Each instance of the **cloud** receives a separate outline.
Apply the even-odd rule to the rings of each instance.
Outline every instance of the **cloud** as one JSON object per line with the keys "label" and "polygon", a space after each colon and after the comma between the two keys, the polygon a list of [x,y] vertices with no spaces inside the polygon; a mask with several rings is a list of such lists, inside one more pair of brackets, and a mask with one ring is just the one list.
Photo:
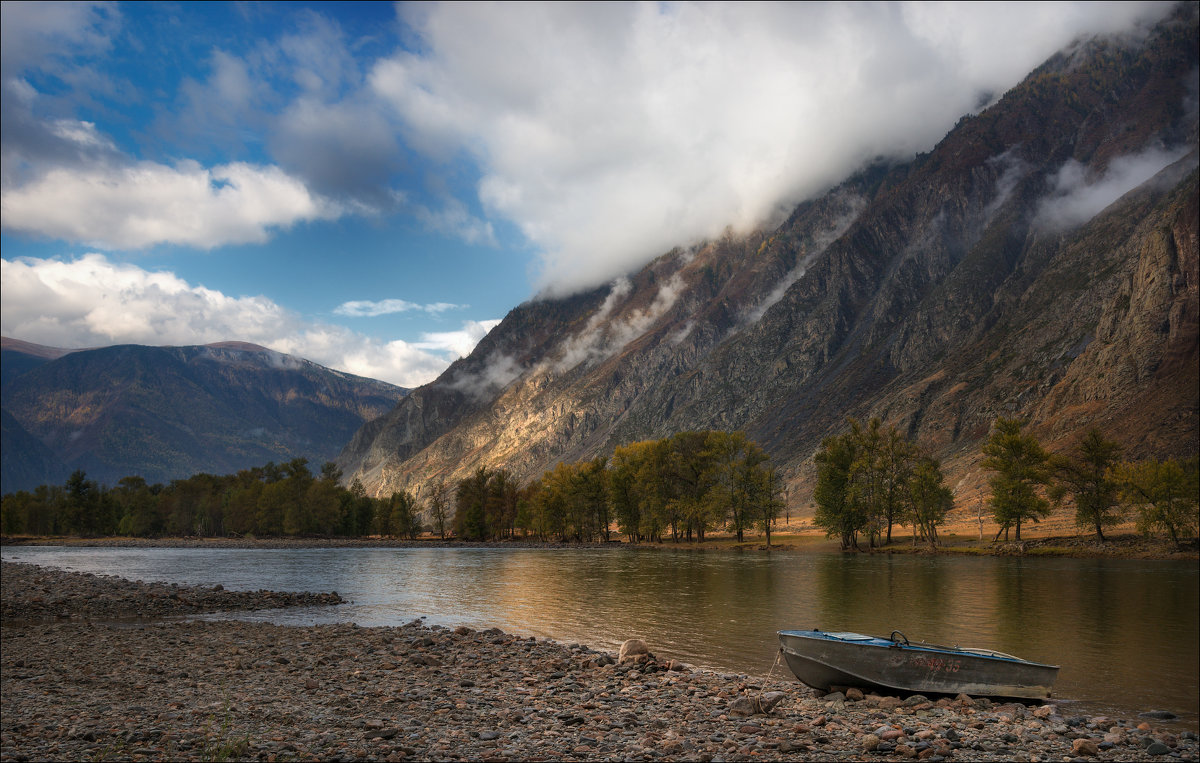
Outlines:
{"label": "cloud", "polygon": [[343,211],[339,206],[310,192],[303,183],[276,167],[235,163],[207,168],[189,160],[172,167],[148,161],[122,167],[56,168],[23,185],[5,189],[0,199],[5,229],[83,243],[102,248],[140,248],[163,243],[209,248],[221,245],[267,241],[271,228],[285,228],[302,221],[337,218]]}
{"label": "cloud", "polygon": [[468,306],[442,302],[426,304],[419,304],[400,299],[389,299],[378,301],[347,301],[333,310],[335,314],[351,317],[374,317],[391,314],[416,311],[436,315],[452,309],[462,309]]}
{"label": "cloud", "polygon": [[381,341],[336,325],[309,321],[262,296],[234,297],[186,282],[170,272],[151,272],[133,265],[114,263],[102,254],[93,253],[71,260],[25,258],[0,261],[0,334],[42,344],[73,348],[128,343],[152,345],[191,345],[232,340],[246,341],[302,357],[332,368],[412,388],[433,380],[456,358],[468,354],[474,346],[498,321],[466,321],[461,331],[426,335],[421,342]]}
{"label": "cloud", "polygon": [[120,21],[120,15],[115,3],[103,2],[42,3],[29,2],[5,2],[0,7],[0,75],[4,78],[19,76],[24,69],[35,66],[53,66],[66,50],[73,55],[98,52],[108,49]]}
{"label": "cloud", "polygon": [[462,330],[447,332],[423,332],[421,341],[412,344],[415,348],[439,352],[448,352],[460,357],[465,357],[470,354],[479,341],[501,322],[500,319],[482,321],[464,321]]}
{"label": "cloud", "polygon": [[[1128,31],[1168,13],[1171,3],[1082,3],[1021,4],[673,3],[607,4],[399,4],[405,47],[393,50],[389,28],[351,37],[334,14],[288,9],[270,38],[231,37],[208,49],[186,39],[208,68],[171,85],[177,70],[164,77],[166,93],[141,92],[107,55],[117,42],[146,45],[144,18],[106,3],[3,3],[0,100],[4,229],[110,247],[139,247],[165,242],[200,247],[266,241],[277,228],[348,215],[410,214],[430,230],[477,245],[494,245],[509,221],[537,258],[537,287],[555,295],[610,282],[669,249],[775,221],[798,201],[820,193],[877,155],[903,157],[932,146],[961,115],[1017,83],[1030,69],[1080,35]],[[105,128],[104,115],[136,116],[132,104],[158,112],[158,122]]]}
{"label": "cloud", "polygon": [[829,220],[825,227],[814,227],[808,239],[800,243],[800,258],[796,265],[783,277],[763,300],[745,311],[741,319],[744,324],[756,324],[770,308],[781,300],[794,283],[803,277],[814,260],[823,253],[826,248],[844,234],[867,206],[866,199],[843,191],[830,200],[833,206],[829,213],[837,216]]}
{"label": "cloud", "polygon": [[318,191],[338,197],[353,198],[380,210],[388,208],[392,195],[388,190],[393,177],[402,167],[399,148],[393,127],[374,104],[353,100],[326,103],[312,97],[303,97],[291,104],[276,122],[270,142],[271,154],[284,165],[302,177]]}
{"label": "cloud", "polygon": [[[0,146],[0,172],[4,186],[17,182],[34,169],[74,164],[88,157],[107,155],[113,151],[111,143],[97,132],[94,123],[72,119],[70,101],[90,101],[95,94],[112,91],[112,83],[91,68],[80,64],[80,60],[108,52],[122,19],[114,3],[41,3],[7,2],[0,5],[0,126],[4,138]],[[40,94],[26,77],[32,70],[57,82],[52,95]]]}
{"label": "cloud", "polygon": [[432,209],[423,205],[415,205],[414,210],[417,217],[429,230],[458,238],[469,244],[496,246],[497,242],[492,224],[471,214],[462,202],[453,198],[446,198],[441,209]]}
{"label": "cloud", "polygon": [[[296,13],[298,30],[244,57],[219,49],[211,51],[207,81],[184,78],[179,84],[176,115],[163,115],[152,131],[176,150],[191,137],[222,144],[222,156],[245,154],[269,138],[279,163],[226,161],[204,166],[192,160],[153,161],[119,146],[93,122],[66,116],[85,109],[105,115],[154,96],[111,76],[105,57],[122,25],[116,6],[102,3],[5,3],[3,7],[2,148],[2,197],[4,229],[104,248],[138,248],[163,243],[209,248],[229,244],[266,242],[273,231],[301,222],[378,211],[392,203],[386,185],[400,161],[395,132],[379,106],[353,100],[326,104],[346,87],[352,93],[361,89],[361,75],[336,25],[310,12]],[[275,90],[285,74],[299,92],[281,112]]]}
{"label": "cloud", "polygon": [[1051,192],[1041,203],[1035,216],[1035,225],[1043,230],[1058,231],[1070,229],[1087,222],[1125,194],[1151,179],[1163,169],[1186,155],[1191,148],[1183,147],[1170,150],[1155,146],[1138,153],[1114,158],[1099,176],[1089,174],[1089,168],[1070,158],[1050,180]]}
{"label": "cloud", "polygon": [[[566,339],[559,347],[559,357],[548,364],[559,373],[583,364],[590,364],[611,357],[631,342],[645,334],[674,304],[687,286],[677,271],[659,289],[649,306],[622,313],[619,309],[621,302],[629,295],[632,286],[627,278],[621,277],[615,280],[606,299],[579,333]],[[680,259],[688,259],[686,253]]]}
{"label": "cloud", "polygon": [[516,359],[507,354],[497,353],[488,358],[483,368],[476,372],[457,371],[454,377],[446,382],[449,387],[460,391],[478,400],[485,399],[508,386],[512,381],[520,377],[525,372]]}
{"label": "cloud", "polygon": [[403,122],[406,142],[426,152],[472,156],[480,167],[477,194],[488,215],[510,220],[541,253],[540,287],[558,294],[610,281],[668,249],[718,235],[730,224],[739,232],[776,219],[784,209],[825,189],[876,155],[905,156],[932,146],[962,114],[975,110],[982,98],[1003,92],[1050,55],[1080,35],[1122,31],[1165,14],[1171,4],[1117,3],[1031,4],[660,4],[400,5],[417,43],[374,65],[368,83]]}

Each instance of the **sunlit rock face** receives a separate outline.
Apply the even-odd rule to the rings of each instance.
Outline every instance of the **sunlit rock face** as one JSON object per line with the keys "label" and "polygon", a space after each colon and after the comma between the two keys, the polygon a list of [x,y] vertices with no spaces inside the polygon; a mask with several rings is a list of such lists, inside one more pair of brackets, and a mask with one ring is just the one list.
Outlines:
{"label": "sunlit rock face", "polygon": [[1092,42],[1058,54],[984,112],[964,118],[932,151],[906,161],[876,161],[821,197],[799,205],[777,227],[677,248],[610,286],[566,299],[532,301],[517,308],[466,358],[357,433],[338,459],[348,478],[358,476],[373,495],[404,488],[420,493],[431,479],[457,480],[481,466],[507,469],[523,480],[558,463],[609,454],[614,446],[689,429],[742,429],[767,449],[792,484],[789,503],[807,506],[812,456],[823,438],[840,430],[847,417],[881,416],[942,458],[961,506],[983,482],[978,450],[996,416],[1023,417],[1051,448],[1063,449],[1092,425],[1126,445],[1128,457],[1190,455],[1197,449],[1197,228],[1196,6],[1183,6],[1145,41]]}

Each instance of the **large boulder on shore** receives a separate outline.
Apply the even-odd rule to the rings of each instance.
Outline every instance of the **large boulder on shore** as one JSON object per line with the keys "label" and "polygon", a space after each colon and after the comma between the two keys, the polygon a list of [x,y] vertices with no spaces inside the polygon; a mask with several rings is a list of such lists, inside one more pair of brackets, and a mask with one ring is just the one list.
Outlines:
{"label": "large boulder on shore", "polygon": [[619,653],[619,663],[624,663],[632,661],[644,661],[649,655],[649,650],[647,645],[642,639],[629,639],[624,642],[621,647]]}

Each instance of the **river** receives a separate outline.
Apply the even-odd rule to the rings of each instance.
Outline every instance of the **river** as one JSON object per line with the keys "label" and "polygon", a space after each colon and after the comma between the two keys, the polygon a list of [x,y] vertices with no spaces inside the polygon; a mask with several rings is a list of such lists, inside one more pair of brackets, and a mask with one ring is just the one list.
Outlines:
{"label": "river", "polygon": [[240,613],[231,616],[293,625],[349,620],[364,626],[398,625],[424,615],[427,624],[487,627],[616,650],[625,638],[643,637],[655,652],[701,667],[764,677],[774,666],[779,628],[815,628],[881,634],[900,629],[912,640],[991,648],[1062,667],[1054,696],[1079,705],[1079,712],[1130,715],[1154,708],[1175,712],[1184,727],[1196,729],[1200,702],[1200,566],[1193,562],[1085,559],[735,552],[617,549],[195,549],[3,547],[2,559],[140,579],[224,587],[236,590],[336,591],[351,603],[333,608]]}

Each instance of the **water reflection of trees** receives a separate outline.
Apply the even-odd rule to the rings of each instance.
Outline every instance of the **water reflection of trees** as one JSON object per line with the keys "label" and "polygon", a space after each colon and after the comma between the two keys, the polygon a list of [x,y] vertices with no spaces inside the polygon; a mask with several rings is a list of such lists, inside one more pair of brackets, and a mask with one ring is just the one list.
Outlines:
{"label": "water reflection of trees", "polygon": [[937,557],[828,555],[820,557],[816,570],[816,585],[823,629],[856,631],[885,636],[893,630],[900,630],[913,639],[933,640],[945,638],[948,619],[955,611],[955,583]]}

